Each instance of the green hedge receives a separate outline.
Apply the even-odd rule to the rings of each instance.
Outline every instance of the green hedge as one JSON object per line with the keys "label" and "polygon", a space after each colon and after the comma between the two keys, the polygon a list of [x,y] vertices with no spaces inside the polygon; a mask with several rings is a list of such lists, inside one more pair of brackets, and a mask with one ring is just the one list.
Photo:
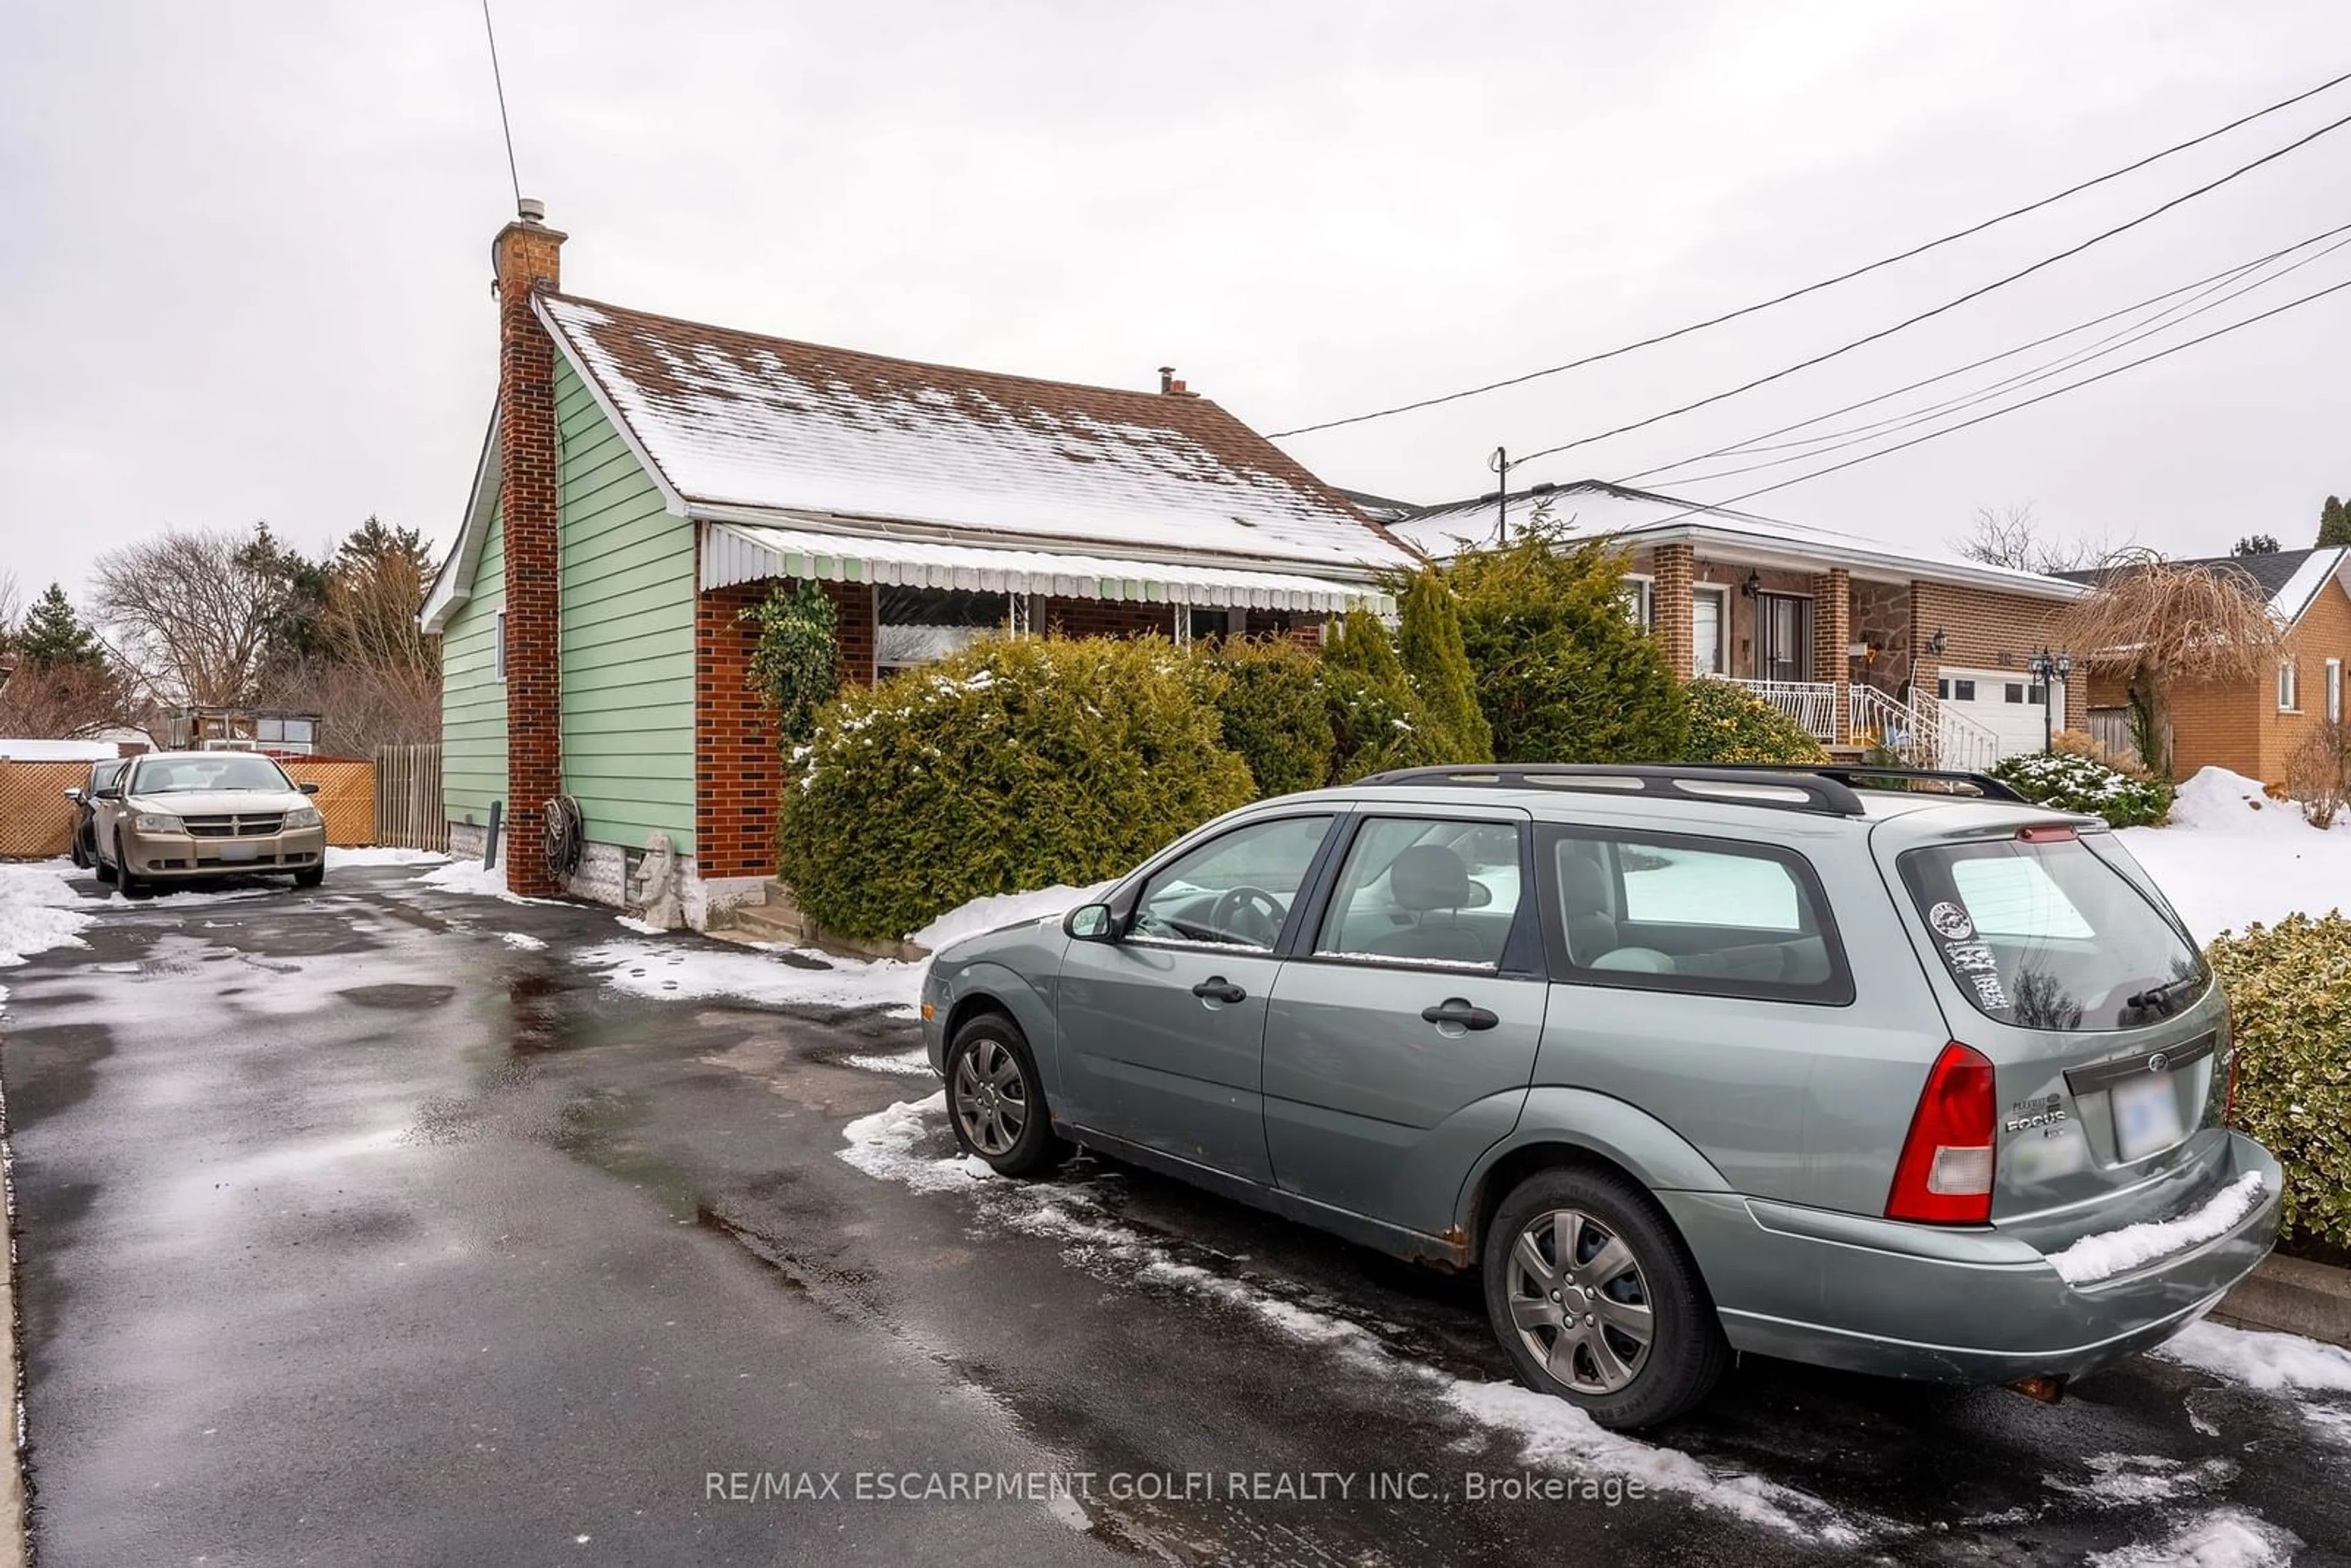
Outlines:
{"label": "green hedge", "polygon": [[1731,682],[1703,678],[1691,681],[1684,688],[1685,707],[1688,716],[1688,737],[1681,760],[1691,763],[1817,763],[1828,760],[1828,754],[1815,737],[1779,709]]}
{"label": "green hedge", "polygon": [[2230,999],[2238,1078],[2235,1125],[2275,1154],[2285,1167],[2284,1220],[2290,1233],[2336,1249],[2351,1249],[2351,921],[2335,913],[2319,919],[2297,914],[2273,926],[2259,925],[2215,939],[2207,952]]}
{"label": "green hedge", "polygon": [[1178,834],[1253,798],[1249,766],[1224,747],[1216,699],[1225,678],[1208,663],[1156,640],[1061,640],[987,641],[952,658],[844,695],[820,713],[811,743],[788,755],[778,870],[803,909],[823,927],[852,938],[894,938],[974,898],[1061,883],[1083,884],[1122,873]]}
{"label": "green hedge", "polygon": [[1225,677],[1215,697],[1224,745],[1248,764],[1259,795],[1266,797],[1320,788],[1329,781],[1336,743],[1320,674],[1320,661],[1311,651],[1286,639],[1259,641],[1227,641],[1211,656],[1214,668]]}
{"label": "green hedge", "polygon": [[2061,752],[2020,754],[2001,760],[1990,769],[1991,776],[2009,784],[2029,800],[2055,809],[2100,816],[2115,828],[2161,824],[2168,816],[2175,792],[2170,781],[2158,779],[2136,779],[2084,755]]}

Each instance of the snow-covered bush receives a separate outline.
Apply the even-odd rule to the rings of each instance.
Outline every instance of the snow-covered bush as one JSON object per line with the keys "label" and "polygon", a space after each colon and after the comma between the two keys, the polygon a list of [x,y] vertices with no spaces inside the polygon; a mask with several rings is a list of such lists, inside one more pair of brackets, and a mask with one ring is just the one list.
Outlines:
{"label": "snow-covered bush", "polygon": [[1223,745],[1214,698],[1221,677],[1209,664],[1160,640],[987,640],[951,658],[843,695],[821,711],[810,743],[787,754],[778,869],[802,908],[822,927],[852,938],[895,938],[975,898],[1061,883],[1082,886],[1121,873],[1182,831],[1253,798],[1249,768]]}
{"label": "snow-covered bush", "polygon": [[1690,763],[1822,763],[1829,759],[1818,738],[1775,706],[1732,682],[1700,677],[1683,687],[1687,718],[1687,740],[1681,760]]}
{"label": "snow-covered bush", "polygon": [[2170,810],[2175,789],[2168,780],[2134,778],[2086,756],[2062,752],[2020,754],[2004,759],[1990,769],[1991,776],[2009,785],[2028,800],[2057,810],[2098,815],[2116,828],[2162,824]]}
{"label": "snow-covered bush", "polygon": [[2337,913],[2320,918],[2296,914],[2271,926],[2259,925],[2215,939],[2207,952],[2231,1001],[2237,1075],[2234,1125],[2273,1151],[2285,1166],[2283,1214],[2289,1231],[2335,1249],[2351,1248],[2351,921]]}

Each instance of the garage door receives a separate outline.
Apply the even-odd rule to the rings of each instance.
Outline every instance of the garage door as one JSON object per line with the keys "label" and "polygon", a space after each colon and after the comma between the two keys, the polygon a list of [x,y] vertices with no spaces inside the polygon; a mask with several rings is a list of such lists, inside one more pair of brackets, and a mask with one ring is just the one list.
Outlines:
{"label": "garage door", "polygon": [[[1999,757],[2042,750],[2044,741],[2042,687],[2024,672],[1945,667],[1940,674],[1937,688],[1946,712],[1969,721],[1991,734]],[[2065,697],[2064,683],[2055,684],[2051,693],[2051,715],[2058,727],[2063,727]]]}

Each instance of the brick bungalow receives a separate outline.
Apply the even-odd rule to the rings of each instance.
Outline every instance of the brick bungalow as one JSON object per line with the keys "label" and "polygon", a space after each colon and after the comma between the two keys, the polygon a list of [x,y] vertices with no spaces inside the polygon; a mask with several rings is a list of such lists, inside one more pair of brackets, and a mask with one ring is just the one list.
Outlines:
{"label": "brick bungalow", "polygon": [[[514,890],[632,903],[630,883],[656,833],[677,855],[686,919],[698,927],[729,903],[759,900],[772,873],[780,766],[768,716],[744,680],[752,638],[739,613],[785,580],[817,581],[836,605],[847,675],[859,682],[935,658],[982,634],[1316,633],[1325,617],[1358,605],[1389,608],[1378,580],[1413,556],[1339,495],[1223,410],[1163,371],[1159,392],[1092,387],[927,364],[684,321],[565,295],[559,282],[560,235],[531,202],[492,246],[498,309],[499,392],[462,527],[428,596],[424,624],[443,638],[444,793],[456,853],[480,854],[492,802],[502,802],[515,852],[502,855]],[[544,806],[562,796],[578,803],[587,845],[577,873],[558,888],[539,852]]]}
{"label": "brick bungalow", "polygon": [[[2345,668],[2351,661],[2351,548],[2327,548],[2206,559],[2174,563],[2209,567],[2228,574],[2265,604],[2284,635],[2279,665],[2271,677],[2242,682],[2198,684],[2175,691],[2171,703],[2174,776],[2184,779],[2205,766],[2218,766],[2271,784],[2284,784],[2293,752],[2323,724],[2339,724],[2343,718]],[[2134,671],[2125,660],[2094,662],[2087,685],[2092,732],[2116,750],[2132,751],[2128,698]],[[2105,574],[2096,570],[2069,575],[2092,582]]]}
{"label": "brick bungalow", "polygon": [[1817,527],[1703,506],[1594,479],[1424,508],[1387,527],[1435,556],[1519,531],[1540,512],[1580,536],[1606,535],[1628,553],[1627,610],[1656,633],[1677,676],[1731,680],[1781,708],[1834,749],[1849,750],[1878,739],[1917,764],[1973,768],[2043,745],[2043,727],[2081,727],[2088,707],[2082,683],[2054,683],[2047,693],[2031,671],[2033,655],[2050,645],[2053,619],[2087,589],[2078,583],[1966,559],[1936,545],[1897,547]]}

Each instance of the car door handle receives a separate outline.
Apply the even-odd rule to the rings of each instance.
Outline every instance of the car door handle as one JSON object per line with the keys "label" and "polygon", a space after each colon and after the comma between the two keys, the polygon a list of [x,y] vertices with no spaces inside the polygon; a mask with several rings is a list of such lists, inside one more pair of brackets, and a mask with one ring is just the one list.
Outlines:
{"label": "car door handle", "polygon": [[1491,1010],[1472,1005],[1467,999],[1456,998],[1423,1009],[1421,1016],[1425,1021],[1438,1025],[1452,1025],[1473,1030],[1483,1030],[1498,1027],[1499,1017]]}
{"label": "car door handle", "polygon": [[1246,999],[1247,993],[1241,986],[1228,982],[1221,977],[1212,977],[1192,987],[1192,994],[1200,998],[1234,1005]]}

